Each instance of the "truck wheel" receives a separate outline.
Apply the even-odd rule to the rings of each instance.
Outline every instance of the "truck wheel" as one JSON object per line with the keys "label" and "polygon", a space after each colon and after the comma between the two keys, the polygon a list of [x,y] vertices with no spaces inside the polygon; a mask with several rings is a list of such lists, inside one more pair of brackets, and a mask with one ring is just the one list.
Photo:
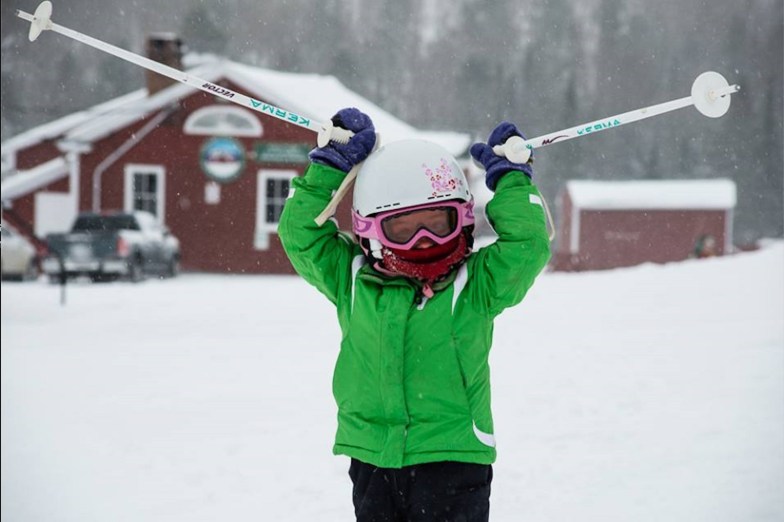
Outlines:
{"label": "truck wheel", "polygon": [[129,281],[135,283],[139,282],[143,280],[143,272],[142,261],[140,257],[134,256],[128,260],[128,277]]}
{"label": "truck wheel", "polygon": [[28,263],[23,276],[23,280],[30,281],[34,280],[38,278],[39,272],[37,264],[35,259],[31,259]]}
{"label": "truck wheel", "polygon": [[170,278],[174,278],[179,274],[180,268],[179,257],[173,256],[169,261],[165,275],[165,277]]}

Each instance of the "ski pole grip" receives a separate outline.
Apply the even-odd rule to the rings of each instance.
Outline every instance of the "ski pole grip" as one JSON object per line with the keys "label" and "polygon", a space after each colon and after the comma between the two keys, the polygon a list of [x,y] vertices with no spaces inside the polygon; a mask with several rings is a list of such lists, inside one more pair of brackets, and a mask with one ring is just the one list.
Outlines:
{"label": "ski pole grip", "polygon": [[528,162],[531,156],[531,148],[528,146],[523,138],[519,136],[511,136],[503,144],[494,146],[492,151],[498,156],[505,157],[514,163],[524,164]]}
{"label": "ski pole grip", "polygon": [[343,144],[348,143],[349,139],[355,134],[351,131],[340,127],[336,127],[330,119],[327,122],[323,123],[318,133],[317,142],[318,147],[324,147],[328,145],[331,140]]}

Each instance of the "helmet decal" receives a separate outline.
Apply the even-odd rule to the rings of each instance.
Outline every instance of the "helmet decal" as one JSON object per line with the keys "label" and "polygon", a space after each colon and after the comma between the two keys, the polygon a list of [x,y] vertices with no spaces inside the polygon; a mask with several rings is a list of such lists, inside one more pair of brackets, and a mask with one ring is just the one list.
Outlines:
{"label": "helmet decal", "polygon": [[432,196],[436,197],[446,192],[451,193],[459,187],[463,185],[463,181],[455,175],[450,164],[446,158],[441,158],[439,166],[434,169],[429,167],[424,162],[422,165],[425,175],[429,178],[433,191]]}

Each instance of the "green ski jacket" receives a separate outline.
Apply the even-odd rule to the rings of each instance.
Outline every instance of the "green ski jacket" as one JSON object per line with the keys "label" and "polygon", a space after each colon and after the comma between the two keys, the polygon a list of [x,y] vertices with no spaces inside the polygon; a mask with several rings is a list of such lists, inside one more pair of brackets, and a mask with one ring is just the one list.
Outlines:
{"label": "green ski jacket", "polygon": [[492,339],[494,318],[506,308],[519,303],[549,259],[550,251],[541,196],[526,176],[513,170],[502,177],[485,211],[499,237],[494,243],[471,254],[466,263],[435,287],[435,296],[418,304],[418,283],[410,278],[383,276],[366,264],[362,249],[331,220],[319,228],[314,222],[344,178],[343,171],[312,163],[303,177],[292,180],[292,192],[281,216],[278,234],[296,271],[335,304],[343,338],[333,377],[333,392],[338,408],[338,427],[333,451],[379,467],[394,468],[436,461],[453,461],[484,464],[493,464],[496,454],[492,415],[488,357]]}

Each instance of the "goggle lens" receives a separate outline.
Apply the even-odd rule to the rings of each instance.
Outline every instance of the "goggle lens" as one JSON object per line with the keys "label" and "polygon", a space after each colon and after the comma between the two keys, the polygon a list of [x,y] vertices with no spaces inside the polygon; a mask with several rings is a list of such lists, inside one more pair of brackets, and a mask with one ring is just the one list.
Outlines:
{"label": "goggle lens", "polygon": [[433,207],[396,214],[382,219],[381,224],[382,230],[386,238],[393,243],[403,245],[412,240],[420,230],[425,229],[439,238],[444,238],[455,232],[458,222],[457,208],[452,207]]}

